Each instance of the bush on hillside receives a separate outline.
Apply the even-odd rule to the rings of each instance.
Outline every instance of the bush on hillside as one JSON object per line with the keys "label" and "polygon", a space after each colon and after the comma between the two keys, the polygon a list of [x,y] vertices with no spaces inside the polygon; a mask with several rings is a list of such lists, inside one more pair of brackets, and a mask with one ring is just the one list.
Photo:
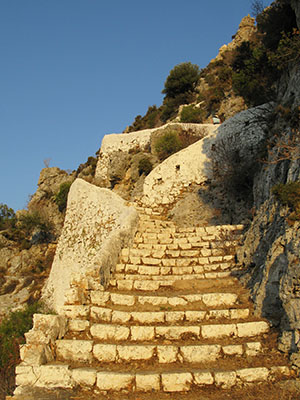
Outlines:
{"label": "bush on hillside", "polygon": [[61,184],[58,192],[54,197],[55,202],[57,205],[60,212],[61,212],[65,211],[67,204],[67,200],[69,191],[72,184],[72,182],[65,182]]}
{"label": "bush on hillside", "polygon": [[153,169],[153,165],[149,158],[148,157],[145,157],[141,158],[138,164],[138,169],[140,177],[143,174],[147,176],[152,170]]}
{"label": "bush on hillside", "polygon": [[0,230],[2,230],[14,227],[16,221],[16,217],[15,213],[13,209],[8,207],[6,204],[0,203]]}
{"label": "bush on hillside", "polygon": [[200,75],[199,67],[195,64],[191,64],[190,62],[186,62],[177,65],[171,70],[165,82],[164,87],[162,93],[166,95],[166,97],[174,98],[180,94],[188,92],[193,92],[195,89],[199,79]]}
{"label": "bush on hillside", "polygon": [[33,314],[39,312],[40,308],[40,304],[37,303],[29,305],[22,311],[17,311],[10,313],[8,317],[4,318],[0,325],[0,396],[12,395],[15,387],[15,367],[19,362],[19,345],[24,343],[24,334],[32,328],[32,320]]}
{"label": "bush on hillside", "polygon": [[177,132],[175,131],[169,131],[171,132],[167,132],[162,136],[158,137],[155,143],[155,149],[160,160],[161,161],[162,161],[171,155],[177,152],[183,148]]}
{"label": "bush on hillside", "polygon": [[180,115],[180,121],[184,123],[199,123],[203,122],[205,115],[205,111],[199,108],[192,105],[188,106],[183,107],[183,108]]}
{"label": "bush on hillside", "polygon": [[289,221],[293,221],[300,220],[300,181],[294,181],[296,182],[291,182],[284,184],[277,184],[272,188],[272,192],[279,201],[284,205],[286,205],[291,208],[292,212],[288,218]]}

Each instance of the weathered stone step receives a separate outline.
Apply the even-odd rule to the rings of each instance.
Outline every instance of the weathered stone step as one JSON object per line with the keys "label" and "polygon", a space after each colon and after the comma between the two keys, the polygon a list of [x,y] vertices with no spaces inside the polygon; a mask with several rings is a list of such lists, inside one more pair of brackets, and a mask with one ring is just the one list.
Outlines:
{"label": "weathered stone step", "polygon": [[133,274],[143,275],[148,276],[155,275],[165,276],[180,275],[189,275],[193,277],[195,273],[196,274],[201,274],[216,271],[236,270],[240,268],[238,268],[229,263],[224,263],[220,264],[193,265],[185,266],[164,266],[166,267],[147,265],[125,264],[117,264],[116,269],[116,274],[113,276],[118,279],[120,273]]}
{"label": "weathered stone step", "polygon": [[197,339],[214,339],[228,337],[234,338],[253,337],[269,332],[269,326],[267,322],[263,321],[251,321],[253,322],[248,322],[213,324],[183,325],[167,326],[142,326],[138,325],[134,326],[127,326],[111,324],[91,324],[90,331],[92,337],[101,340],[124,341],[144,341],[153,340],[156,338],[168,340],[180,340],[187,335]]}
{"label": "weathered stone step", "polygon": [[95,305],[105,306],[110,304],[117,305],[133,306],[139,304],[144,305],[146,304],[156,306],[169,306],[173,307],[190,305],[194,303],[200,303],[206,307],[216,307],[229,306],[233,307],[236,305],[238,298],[238,294],[233,292],[214,292],[190,294],[166,295],[147,295],[131,294],[115,293],[107,291],[90,291],[91,299],[91,303]]}
{"label": "weathered stone step", "polygon": [[87,362],[91,364],[97,361],[102,363],[140,361],[151,361],[153,363],[164,364],[177,363],[186,364],[195,363],[215,362],[221,358],[232,359],[235,357],[253,357],[263,352],[262,344],[257,341],[248,342],[233,345],[207,344],[177,345],[141,344],[124,344],[120,345],[116,344],[100,343],[96,343],[91,340],[58,340],[55,342],[56,348],[56,356],[58,361],[77,362]]}
{"label": "weathered stone step", "polygon": [[201,321],[205,321],[223,319],[234,320],[245,319],[249,318],[250,314],[249,308],[236,308],[224,309],[202,310],[192,310],[170,311],[166,310],[156,311],[132,311],[116,310],[112,308],[92,306],[90,316],[95,321],[103,322],[122,323],[138,323],[142,325],[157,323],[165,323],[172,324],[180,322],[193,323],[197,323]]}
{"label": "weathered stone step", "polygon": [[[83,307],[85,306],[69,306],[69,313],[73,312],[73,317],[75,318],[69,320],[68,327],[69,331],[80,332],[88,330],[92,322],[101,322],[134,324],[137,323],[141,325],[158,324],[169,324],[184,323],[188,324],[214,320],[243,320],[247,319],[251,316],[249,308],[216,309],[210,310],[192,310],[169,311],[165,310],[153,311],[140,311],[122,310],[105,307],[92,306],[86,317],[90,319],[90,321],[80,314],[78,307]],[[72,311],[72,307],[76,308]]]}
{"label": "weathered stone step", "polygon": [[123,277],[125,279],[116,279],[110,280],[110,287],[116,287],[120,290],[128,291],[132,290],[145,291],[156,291],[160,289],[167,288],[176,287],[177,281],[190,281],[208,279],[219,279],[229,277],[231,274],[231,272],[211,272],[203,274],[186,275],[160,276],[151,276],[137,275],[132,277],[129,275],[124,275],[118,274],[119,278]]}
{"label": "weathered stone step", "polygon": [[[120,258],[122,263],[127,263],[131,261],[131,263],[136,264],[131,259],[135,260],[136,258],[144,263],[143,259],[153,258],[154,259],[161,259],[165,258],[169,259],[176,258],[176,259],[180,258],[184,259],[189,258],[196,258],[201,257],[203,259],[201,264],[205,264],[219,262],[227,262],[234,261],[235,258],[233,254],[225,254],[225,250],[222,248],[217,248],[213,249],[207,248],[198,249],[200,248],[192,249],[192,244],[188,244],[180,246],[176,249],[170,249],[167,247],[172,247],[174,246],[160,245],[155,249],[152,248],[148,249],[130,248],[126,248],[122,249]],[[185,249],[179,248],[181,247],[185,247]]]}
{"label": "weathered stone step", "polygon": [[122,391],[129,392],[152,392],[157,391],[174,393],[177,392],[186,392],[193,388],[209,387],[214,385],[221,388],[228,388],[238,385],[246,385],[250,383],[255,383],[267,381],[273,381],[280,378],[284,379],[290,377],[291,373],[288,367],[280,364],[274,365],[263,365],[252,367],[241,367],[234,369],[224,369],[218,368],[201,370],[192,368],[185,370],[180,369],[167,371],[126,372],[101,370],[97,368],[90,368],[84,367],[71,369],[69,365],[65,364],[50,364],[38,366],[29,366],[23,363],[16,367],[16,384],[25,386],[70,388],[80,385],[93,388],[94,384],[98,390],[116,392]]}
{"label": "weathered stone step", "polygon": [[203,247],[226,248],[232,248],[238,246],[238,240],[229,240],[231,239],[224,240],[220,240],[214,237],[207,236],[205,239],[189,238],[186,237],[178,238],[166,235],[158,235],[157,234],[158,238],[154,238],[146,236],[148,234],[143,234],[145,235],[139,237],[135,236],[134,242],[137,244],[141,243],[148,244],[173,245],[181,246],[180,245],[192,244],[192,247]]}

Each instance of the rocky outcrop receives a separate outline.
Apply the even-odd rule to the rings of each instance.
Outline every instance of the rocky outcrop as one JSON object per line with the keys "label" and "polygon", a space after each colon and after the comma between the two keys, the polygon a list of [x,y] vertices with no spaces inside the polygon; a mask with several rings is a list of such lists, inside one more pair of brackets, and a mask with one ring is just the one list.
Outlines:
{"label": "rocky outcrop", "polygon": [[256,31],[257,30],[255,24],[255,18],[250,17],[250,15],[244,17],[240,23],[237,33],[233,36],[233,40],[228,44],[223,45],[219,50],[219,54],[217,56],[214,60],[215,61],[221,60],[226,52],[234,49],[241,45],[243,41],[248,41],[249,39]]}
{"label": "rocky outcrop", "polygon": [[64,218],[64,214],[60,212],[57,205],[54,200],[54,197],[59,191],[61,183],[70,182],[74,181],[74,176],[67,173],[67,172],[56,167],[52,167],[50,168],[45,168],[41,170],[40,175],[38,182],[38,187],[35,193],[30,200],[28,204],[28,209],[30,212],[35,211],[42,213],[43,217],[50,221],[54,228],[57,237],[59,235],[63,225]]}
{"label": "rocky outcrop", "polygon": [[81,279],[90,275],[98,276],[99,284],[105,285],[115,267],[121,248],[132,238],[137,220],[137,214],[134,208],[126,205],[125,201],[111,191],[90,184],[78,178],[71,187],[69,194],[66,216],[62,233],[60,237],[50,275],[43,293],[43,298],[46,304],[58,312],[64,304],[66,293],[74,279]]}

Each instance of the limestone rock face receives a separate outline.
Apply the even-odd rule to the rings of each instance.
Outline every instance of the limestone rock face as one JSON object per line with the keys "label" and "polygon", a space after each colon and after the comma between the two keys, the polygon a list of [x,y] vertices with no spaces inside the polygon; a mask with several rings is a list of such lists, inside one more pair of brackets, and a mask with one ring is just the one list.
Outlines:
{"label": "limestone rock face", "polygon": [[58,206],[56,204],[53,200],[53,195],[57,194],[59,190],[61,184],[65,182],[72,182],[74,178],[65,171],[55,167],[45,168],[41,170],[39,179],[38,183],[38,187],[35,193],[28,204],[28,209],[30,212],[38,210],[38,211],[42,212],[43,216],[53,224],[57,236],[59,236],[61,230],[63,225],[64,215],[58,210]]}
{"label": "limestone rock face", "polygon": [[248,41],[251,36],[256,30],[255,23],[255,19],[251,17],[249,15],[244,17],[240,23],[239,28],[232,41],[228,45],[224,45],[219,49],[219,53],[217,57],[215,59],[216,61],[222,59],[223,54],[228,50],[232,50],[239,46],[240,46],[243,41]]}
{"label": "limestone rock face", "polygon": [[101,276],[100,283],[105,284],[114,268],[121,249],[132,237],[137,221],[137,213],[133,207],[128,207],[122,199],[111,191],[90,184],[78,178],[72,185],[69,193],[66,216],[63,229],[58,244],[49,279],[42,294],[46,303],[57,311],[64,305],[66,292],[70,287],[72,279],[89,276]]}
{"label": "limestone rock face", "polygon": [[300,29],[300,4],[298,0],[291,0],[291,5],[295,12],[297,21],[298,28]]}

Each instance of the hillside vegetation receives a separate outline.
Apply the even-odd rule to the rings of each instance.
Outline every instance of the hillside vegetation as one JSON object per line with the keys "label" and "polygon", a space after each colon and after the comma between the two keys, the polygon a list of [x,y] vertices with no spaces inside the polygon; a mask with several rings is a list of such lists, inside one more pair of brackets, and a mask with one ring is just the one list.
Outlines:
{"label": "hillside vegetation", "polygon": [[[256,16],[256,27],[253,18],[245,17],[240,24],[240,28],[230,44],[222,47],[217,57],[210,62],[204,69],[200,69],[197,65],[186,62],[176,65],[170,72],[165,82],[162,92],[165,96],[162,104],[158,107],[154,105],[150,106],[144,116],[138,115],[132,125],[127,128],[125,132],[157,127],[170,120],[195,123],[210,122],[213,115],[218,114],[220,118],[224,120],[245,108],[262,104],[274,99],[282,72],[289,63],[297,61],[300,56],[299,34],[294,11],[292,9],[289,0],[276,0],[266,9]],[[189,107],[180,107],[187,104]]]}

